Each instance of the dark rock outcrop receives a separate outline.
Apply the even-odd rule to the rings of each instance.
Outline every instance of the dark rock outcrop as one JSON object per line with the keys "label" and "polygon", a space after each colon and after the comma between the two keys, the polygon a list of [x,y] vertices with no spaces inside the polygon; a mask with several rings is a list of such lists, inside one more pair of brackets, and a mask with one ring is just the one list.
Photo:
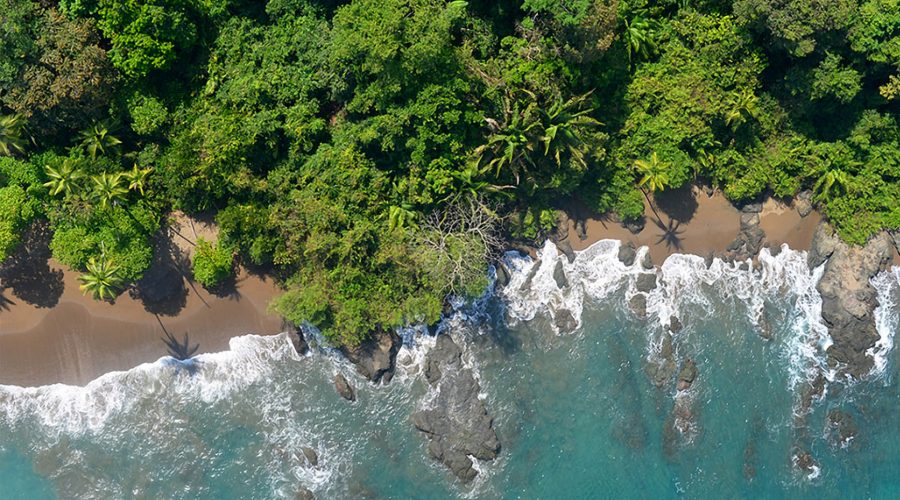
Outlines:
{"label": "dark rock outcrop", "polygon": [[622,262],[626,266],[631,266],[634,264],[636,256],[636,249],[633,243],[627,242],[628,243],[621,244],[618,251],[618,260]]}
{"label": "dark rock outcrop", "polygon": [[686,359],[679,374],[678,379],[677,390],[682,391],[690,388],[698,374],[698,370],[695,362],[691,359]]}
{"label": "dark rock outcrop", "polygon": [[355,401],[356,399],[355,391],[354,390],[347,380],[342,374],[339,373],[335,375],[334,380],[335,389],[336,389],[339,395],[348,401]]}
{"label": "dark rock outcrop", "polygon": [[828,435],[833,444],[842,447],[847,447],[857,435],[859,431],[852,414],[836,409],[828,412]]}
{"label": "dark rock outcrop", "polygon": [[760,218],[761,204],[755,203],[744,206],[740,218],[740,230],[734,241],[728,246],[723,257],[725,260],[736,261],[742,261],[755,257],[761,249],[765,240],[765,233],[760,227]]}
{"label": "dark rock outcrop", "polygon": [[504,263],[500,262],[495,265],[496,273],[496,278],[495,285],[502,288],[508,285],[510,281],[511,276],[509,271]]}
{"label": "dark rock outcrop", "polygon": [[801,217],[805,217],[812,213],[814,208],[812,202],[812,191],[806,190],[799,193],[794,201],[795,207]]}
{"label": "dark rock outcrop", "polygon": [[487,412],[484,404],[478,397],[480,388],[471,371],[463,365],[461,357],[462,352],[449,335],[439,335],[436,344],[428,353],[424,372],[427,382],[438,392],[428,408],[417,412],[411,417],[415,427],[427,435],[429,442],[428,451],[431,456],[442,463],[462,481],[469,482],[478,475],[469,456],[482,460],[494,460],[500,451],[500,442],[493,427],[493,419]]}
{"label": "dark rock outcrop", "polygon": [[296,352],[301,355],[306,355],[309,351],[309,346],[301,329],[292,324],[288,323],[284,325],[284,327],[287,333],[288,337]]}
{"label": "dark rock outcrop", "polygon": [[839,367],[842,373],[858,378],[868,373],[873,367],[873,359],[865,352],[875,345],[879,338],[874,321],[873,311],[877,304],[877,292],[869,283],[870,279],[888,267],[893,255],[893,243],[885,231],[877,235],[864,246],[850,246],[840,240],[829,225],[823,223],[817,228],[809,256],[809,265],[814,268],[827,260],[822,278],[817,286],[823,302],[822,317],[834,342],[827,351],[830,366]]}
{"label": "dark rock outcrop", "polygon": [[646,252],[643,256],[641,262],[641,266],[646,270],[650,270],[654,268],[654,266],[649,252]]}
{"label": "dark rock outcrop", "polygon": [[556,245],[559,252],[566,257],[569,263],[573,263],[576,257],[575,253],[570,243],[566,240],[560,240]]}
{"label": "dark rock outcrop", "polygon": [[633,313],[640,318],[645,318],[647,315],[647,296],[641,293],[637,293],[632,296],[629,300],[629,306]]}
{"label": "dark rock outcrop", "polygon": [[572,312],[566,309],[558,309],[554,316],[554,323],[560,333],[569,333],[574,331],[577,329],[578,323]]}
{"label": "dark rock outcrop", "polygon": [[553,273],[553,278],[558,288],[562,290],[566,288],[569,284],[563,265],[562,261],[557,261]]}
{"label": "dark rock outcrop", "polygon": [[671,380],[676,371],[676,367],[672,337],[668,334],[664,334],[660,351],[659,356],[651,359],[648,363],[646,369],[651,382],[657,387],[661,388],[667,385]]}
{"label": "dark rock outcrop", "polygon": [[895,231],[890,233],[896,249],[899,255],[900,253],[900,231]]}
{"label": "dark rock outcrop", "polygon": [[393,376],[395,365],[396,356],[402,344],[402,339],[392,330],[377,329],[369,338],[355,347],[342,347],[341,351],[357,368],[358,372],[371,381],[388,383]]}
{"label": "dark rock outcrop", "polygon": [[671,314],[668,329],[673,333],[678,333],[683,329],[683,325],[679,318]]}
{"label": "dark rock outcrop", "polygon": [[656,288],[657,284],[657,278],[656,274],[650,273],[642,273],[637,276],[635,283],[636,290],[647,293],[651,291]]}
{"label": "dark rock outcrop", "polygon": [[575,231],[578,238],[583,241],[587,239],[587,234],[586,223],[584,219],[576,220],[575,227]]}
{"label": "dark rock outcrop", "polygon": [[644,229],[646,221],[644,217],[639,218],[625,221],[621,224],[633,234],[638,234]]}

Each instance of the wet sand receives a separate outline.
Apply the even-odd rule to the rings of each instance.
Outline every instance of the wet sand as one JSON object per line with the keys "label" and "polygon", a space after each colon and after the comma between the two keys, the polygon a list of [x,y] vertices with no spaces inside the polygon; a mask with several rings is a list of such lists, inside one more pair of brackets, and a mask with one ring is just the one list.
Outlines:
{"label": "wet sand", "polygon": [[[164,328],[180,340],[188,332],[191,345],[200,344],[199,352],[225,351],[232,337],[251,333],[265,335],[283,332],[281,317],[267,312],[268,303],[280,292],[273,280],[241,270],[234,283],[218,295],[189,280],[189,257],[193,234],[189,229],[182,238],[171,232],[166,252],[148,271],[148,282],[143,283],[143,295],[126,292],[120,295],[113,304],[96,301],[79,290],[79,274],[52,260],[42,258],[27,268],[15,271],[22,275],[32,272],[43,277],[38,283],[25,279],[20,291],[6,282],[7,288],[0,288],[0,384],[30,386],[58,383],[82,385],[109,371],[126,370],[142,363],[154,361],[167,354],[163,341]],[[177,222],[173,228],[185,229]]]}
{"label": "wet sand", "polygon": [[[574,220],[569,220],[569,230],[567,239],[575,250],[581,250],[602,239],[614,239],[648,247],[652,261],[659,266],[669,255],[676,253],[688,253],[704,256],[724,252],[739,233],[741,212],[717,190],[711,197],[696,186],[655,196],[653,207],[645,200],[645,227],[635,235],[618,222],[589,216],[585,218],[586,239],[580,239],[576,233]],[[813,232],[822,218],[816,211],[802,218],[795,209],[770,199],[764,204],[760,219],[760,226],[766,233],[766,246],[776,247],[786,242],[793,249],[806,250],[810,248]]]}

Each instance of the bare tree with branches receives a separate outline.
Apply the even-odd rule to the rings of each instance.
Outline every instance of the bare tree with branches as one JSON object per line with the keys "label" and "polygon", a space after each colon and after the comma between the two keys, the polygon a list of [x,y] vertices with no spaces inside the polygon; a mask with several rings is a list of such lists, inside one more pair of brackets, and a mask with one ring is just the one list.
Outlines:
{"label": "bare tree with branches", "polygon": [[498,206],[477,196],[456,201],[426,217],[417,236],[419,252],[418,258],[422,266],[447,293],[460,296],[471,296],[480,293],[487,284],[486,270],[489,263],[499,258],[505,243],[500,233],[503,218],[498,215]]}

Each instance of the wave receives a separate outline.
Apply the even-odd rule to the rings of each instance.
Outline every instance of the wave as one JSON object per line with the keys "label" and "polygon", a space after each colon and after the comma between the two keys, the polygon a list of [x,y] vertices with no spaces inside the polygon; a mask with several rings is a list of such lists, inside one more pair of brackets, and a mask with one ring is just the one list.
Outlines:
{"label": "wave", "polygon": [[874,358],[874,366],[870,375],[876,377],[885,377],[887,373],[888,355],[894,347],[894,337],[900,325],[900,284],[900,266],[894,266],[893,268],[878,274],[871,281],[872,286],[876,289],[878,305],[874,311],[876,329],[880,337],[876,345],[866,352]]}
{"label": "wave", "polygon": [[[504,261],[511,273],[509,284],[499,293],[506,304],[511,322],[530,321],[540,314],[547,314],[558,334],[557,319],[567,312],[573,316],[577,329],[582,327],[582,314],[586,303],[616,300],[619,305],[627,304],[633,296],[640,294],[646,297],[646,312],[656,325],[649,340],[650,349],[658,351],[662,332],[671,327],[674,319],[709,319],[716,311],[714,303],[730,300],[745,311],[748,321],[759,330],[768,329],[765,311],[766,303],[792,299],[796,313],[789,320],[792,334],[784,352],[789,368],[789,385],[791,389],[801,382],[811,380],[820,373],[831,374],[826,368],[825,352],[832,341],[821,319],[822,300],[815,288],[825,268],[808,269],[806,252],[793,250],[785,245],[775,255],[767,248],[763,248],[755,261],[727,262],[717,258],[710,260],[694,255],[672,254],[658,267],[645,268],[642,262],[648,250],[645,246],[637,249],[633,265],[624,265],[618,258],[621,243],[616,240],[602,240],[577,253],[571,263],[549,240],[537,253],[536,259],[513,252],[506,254]],[[639,290],[638,279],[641,274],[653,274],[657,285],[649,292]],[[560,266],[569,285],[560,289],[554,276]]]}

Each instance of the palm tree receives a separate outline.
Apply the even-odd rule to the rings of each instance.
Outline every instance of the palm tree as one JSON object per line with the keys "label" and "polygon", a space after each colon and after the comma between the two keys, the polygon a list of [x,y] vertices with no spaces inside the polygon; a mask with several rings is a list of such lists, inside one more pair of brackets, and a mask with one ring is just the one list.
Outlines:
{"label": "palm tree", "polygon": [[45,166],[45,173],[50,180],[42,184],[49,189],[52,197],[64,192],[64,197],[70,197],[78,187],[78,182],[83,176],[79,163],[75,160],[70,158],[66,158],[59,168],[54,168],[48,165]]}
{"label": "palm tree", "polygon": [[113,148],[121,144],[121,140],[110,134],[109,130],[101,124],[96,124],[80,134],[82,139],[81,144],[92,159],[96,159],[98,154],[105,154]]}
{"label": "palm tree", "polygon": [[0,155],[6,156],[10,156],[16,153],[23,153],[25,143],[23,136],[25,121],[24,117],[20,114],[13,114],[0,117]]}
{"label": "palm tree", "polygon": [[584,140],[583,136],[587,128],[601,126],[600,122],[588,115],[594,110],[583,106],[591,92],[574,97],[564,102],[560,98],[551,106],[548,112],[544,113],[547,122],[541,139],[544,144],[544,155],[548,157],[551,147],[555,150],[553,156],[558,167],[561,166],[561,152],[567,152],[570,158],[582,168],[586,168],[583,147]]}
{"label": "palm tree", "polygon": [[841,193],[846,192],[851,180],[850,176],[842,170],[836,169],[832,169],[823,174],[815,184],[813,188],[816,193],[816,198],[820,200],[824,199],[828,200],[832,199],[835,193]]}
{"label": "palm tree", "polygon": [[124,173],[124,175],[129,184],[128,187],[129,190],[138,190],[143,197],[144,193],[144,189],[148,178],[153,169],[151,168],[139,169],[135,163],[131,171]]}
{"label": "palm tree", "polygon": [[540,125],[536,115],[536,104],[533,99],[535,95],[527,91],[522,92],[531,97],[530,102],[523,106],[520,100],[511,95],[504,96],[504,116],[502,125],[491,119],[486,119],[493,132],[487,143],[475,149],[476,164],[480,164],[485,157],[491,157],[487,164],[488,169],[493,169],[497,177],[503,169],[509,169],[518,185],[522,174],[528,165],[534,166],[534,162],[531,156],[534,150],[537,129]]}
{"label": "palm tree", "polygon": [[103,254],[99,260],[92,257],[88,261],[86,274],[82,275],[79,279],[82,283],[79,288],[84,294],[91,293],[95,300],[110,300],[116,297],[123,284],[119,267],[114,264]]}
{"label": "palm tree", "polygon": [[120,200],[124,198],[128,191],[122,184],[122,173],[109,174],[105,172],[91,178],[94,185],[92,193],[94,199],[99,202],[100,206],[105,208],[111,204],[114,205]]}
{"label": "palm tree", "polygon": [[661,222],[661,219],[648,193],[653,192],[662,191],[671,185],[668,170],[668,164],[659,160],[657,153],[653,152],[648,160],[635,160],[634,167],[641,176],[638,185],[647,200],[650,207]]}

